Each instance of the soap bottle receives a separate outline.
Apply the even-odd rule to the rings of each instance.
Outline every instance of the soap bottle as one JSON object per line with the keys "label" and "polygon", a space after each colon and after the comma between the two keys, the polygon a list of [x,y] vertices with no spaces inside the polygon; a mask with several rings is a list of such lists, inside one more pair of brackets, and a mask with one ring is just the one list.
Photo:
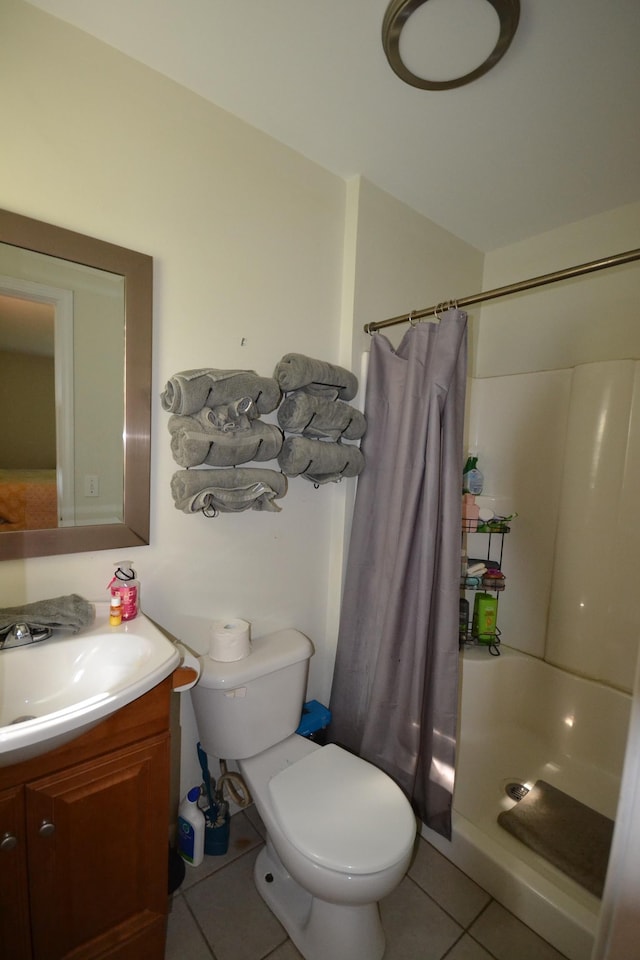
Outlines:
{"label": "soap bottle", "polygon": [[484,483],[484,476],[477,466],[478,457],[474,456],[468,457],[463,472],[463,493],[467,493],[479,496],[482,492]]}
{"label": "soap bottle", "polygon": [[204,813],[197,804],[200,796],[200,786],[191,788],[180,804],[178,814],[178,852],[185,862],[195,867],[202,863],[204,856],[206,819]]}
{"label": "soap bottle", "polygon": [[121,598],[121,615],[124,622],[134,619],[137,615],[139,610],[139,583],[130,561],[117,561],[115,572],[108,586],[112,597],[116,592]]}

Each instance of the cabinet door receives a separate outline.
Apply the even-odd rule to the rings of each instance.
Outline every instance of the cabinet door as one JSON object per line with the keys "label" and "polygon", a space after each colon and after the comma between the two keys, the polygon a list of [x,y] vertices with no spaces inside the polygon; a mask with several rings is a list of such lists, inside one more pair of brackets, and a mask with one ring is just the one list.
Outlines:
{"label": "cabinet door", "polygon": [[[117,956],[122,946],[132,939],[144,944],[147,933],[156,943],[158,926],[164,927],[168,905],[167,861],[169,773],[169,735],[163,735],[27,785],[26,801],[33,946],[35,960],[85,960],[100,955]],[[145,948],[138,955],[162,960],[162,948],[155,955]]]}
{"label": "cabinet door", "polygon": [[0,960],[30,960],[31,954],[27,876],[26,830],[24,811],[24,794],[22,786],[0,792]]}

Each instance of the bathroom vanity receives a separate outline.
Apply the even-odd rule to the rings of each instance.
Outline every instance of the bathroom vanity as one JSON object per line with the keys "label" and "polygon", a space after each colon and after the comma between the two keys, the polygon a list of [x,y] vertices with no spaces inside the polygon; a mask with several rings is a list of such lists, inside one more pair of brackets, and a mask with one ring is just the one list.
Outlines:
{"label": "bathroom vanity", "polygon": [[38,757],[0,768],[0,959],[9,960],[163,960],[168,906],[167,855],[170,763],[169,716],[173,677],[169,677],[77,738]]}

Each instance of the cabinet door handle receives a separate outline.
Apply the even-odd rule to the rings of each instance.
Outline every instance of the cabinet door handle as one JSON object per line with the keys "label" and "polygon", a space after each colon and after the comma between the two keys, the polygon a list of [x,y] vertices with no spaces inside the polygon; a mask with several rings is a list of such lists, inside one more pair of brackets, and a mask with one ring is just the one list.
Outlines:
{"label": "cabinet door handle", "polygon": [[16,847],[18,842],[17,837],[13,834],[9,832],[5,832],[0,839],[0,851],[4,852],[8,852],[12,850]]}
{"label": "cabinet door handle", "polygon": [[45,819],[42,822],[39,828],[39,832],[40,836],[44,837],[48,837],[52,835],[55,831],[55,825],[51,822]]}

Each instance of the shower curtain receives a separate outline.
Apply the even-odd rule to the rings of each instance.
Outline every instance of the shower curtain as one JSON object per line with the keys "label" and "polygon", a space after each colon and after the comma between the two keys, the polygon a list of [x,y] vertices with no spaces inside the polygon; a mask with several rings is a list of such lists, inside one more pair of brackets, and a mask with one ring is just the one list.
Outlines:
{"label": "shower curtain", "polygon": [[367,432],[362,444],[366,466],[358,481],[341,616],[331,704],[330,738],[386,771],[404,789],[421,821],[450,839],[457,714],[462,452],[466,378],[466,313],[454,309],[444,312],[439,323],[421,323],[409,328],[396,351],[384,335],[373,334],[366,395]]}

